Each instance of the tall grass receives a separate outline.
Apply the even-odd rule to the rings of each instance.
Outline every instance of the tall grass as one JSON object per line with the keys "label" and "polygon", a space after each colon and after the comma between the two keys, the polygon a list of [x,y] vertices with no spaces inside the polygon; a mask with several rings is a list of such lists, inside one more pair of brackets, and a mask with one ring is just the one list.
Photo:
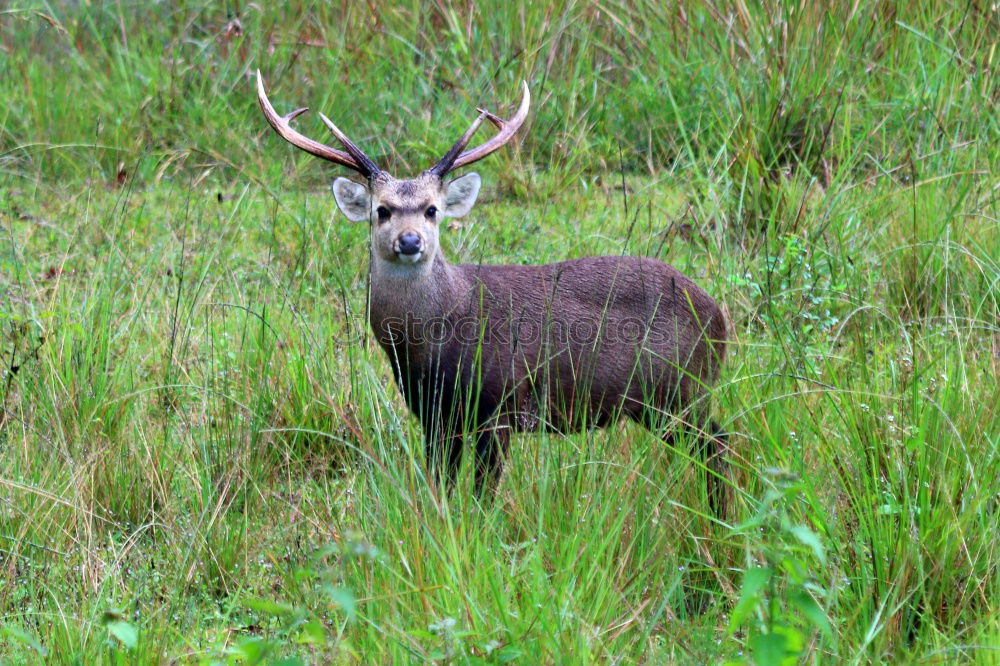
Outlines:
{"label": "tall grass", "polygon": [[[0,13],[0,383],[0,658],[18,663],[219,662],[623,663],[1000,661],[998,513],[1000,509],[998,142],[997,8],[987,2],[921,2],[910,3],[640,3],[341,3],[11,3]],[[384,166],[402,175],[422,170],[466,127],[477,104],[507,113],[524,78],[536,101],[520,143],[481,164],[487,186],[472,217],[442,235],[452,261],[517,263],[626,252],[669,260],[728,306],[736,326],[733,349],[715,393],[716,415],[733,437],[737,507],[728,523],[710,517],[696,458],[636,428],[516,437],[497,503],[483,508],[473,498],[468,473],[449,498],[427,481],[419,427],[407,413],[365,322],[367,229],[338,219],[325,185],[333,170],[285,146],[265,126],[254,101],[251,73],[260,67],[279,111],[307,105],[330,116]],[[310,113],[296,123],[317,139],[326,135]]]}

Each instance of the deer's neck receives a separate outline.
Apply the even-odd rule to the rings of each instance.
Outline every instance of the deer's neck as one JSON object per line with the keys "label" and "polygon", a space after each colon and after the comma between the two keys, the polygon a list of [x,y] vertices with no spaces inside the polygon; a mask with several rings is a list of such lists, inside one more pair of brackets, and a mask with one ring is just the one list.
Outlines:
{"label": "deer's neck", "polygon": [[433,259],[418,265],[400,264],[383,260],[373,254],[370,267],[370,288],[369,319],[375,334],[382,347],[421,347],[426,344],[424,336],[418,334],[434,322],[439,322],[467,309],[469,294],[462,272],[448,262],[439,250]]}

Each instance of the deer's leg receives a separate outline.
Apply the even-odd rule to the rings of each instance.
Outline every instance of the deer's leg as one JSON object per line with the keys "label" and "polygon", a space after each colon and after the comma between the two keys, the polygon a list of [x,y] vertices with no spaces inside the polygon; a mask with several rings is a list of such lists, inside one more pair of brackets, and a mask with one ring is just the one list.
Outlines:
{"label": "deer's leg", "polygon": [[476,439],[475,491],[478,498],[483,499],[493,497],[501,475],[509,444],[510,429],[502,425],[482,429]]}
{"label": "deer's leg", "polygon": [[675,436],[679,432],[685,435],[693,450],[696,458],[703,465],[707,495],[711,510],[717,518],[725,519],[728,509],[730,489],[728,479],[729,464],[728,455],[728,434],[722,431],[718,423],[713,420],[705,420],[699,425],[682,425],[662,437],[666,443],[673,445]]}
{"label": "deer's leg", "polygon": [[672,447],[676,446],[678,435],[690,443],[696,458],[703,466],[707,494],[710,507],[716,518],[725,519],[728,510],[730,489],[728,478],[729,467],[728,452],[728,434],[722,431],[717,422],[694,414],[689,414],[676,425],[672,427],[664,426],[662,417],[650,411],[630,415],[661,438],[666,444]]}
{"label": "deer's leg", "polygon": [[718,423],[713,420],[709,420],[704,427],[693,433],[694,441],[700,459],[705,466],[706,488],[710,506],[715,516],[721,519],[725,519],[727,514],[730,501],[728,433],[723,432]]}
{"label": "deer's leg", "polygon": [[445,486],[449,492],[454,487],[463,451],[464,439],[461,433],[457,434],[438,434],[432,429],[426,429],[425,434],[426,457],[429,470],[434,482]]}

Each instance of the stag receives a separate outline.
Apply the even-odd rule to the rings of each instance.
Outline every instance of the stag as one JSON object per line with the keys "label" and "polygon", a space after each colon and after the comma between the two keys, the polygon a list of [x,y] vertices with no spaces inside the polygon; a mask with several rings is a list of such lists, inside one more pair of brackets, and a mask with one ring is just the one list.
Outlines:
{"label": "stag", "polygon": [[[468,215],[480,191],[481,177],[473,172],[448,180],[450,173],[484,158],[508,143],[527,118],[531,97],[525,82],[520,107],[507,121],[483,109],[468,129],[437,163],[413,179],[398,179],[381,169],[324,115],[319,115],[344,150],[335,149],[302,135],[290,125],[307,107],[280,116],[269,101],[258,70],[258,102],[269,124],[281,137],[306,152],[360,173],[364,183],[340,177],[331,186],[340,211],[352,222],[370,222],[369,321],[375,337],[386,354],[404,400],[423,427],[428,463],[437,479],[453,485],[467,438],[475,441],[475,490],[480,494],[491,493],[500,476],[512,433],[546,431],[568,432],[609,425],[624,416],[644,425],[670,443],[678,430],[687,431],[701,457],[711,504],[717,514],[725,513],[725,436],[709,417],[708,392],[719,376],[727,339],[726,316],[710,296],[676,268],[653,259],[629,256],[586,257],[544,265],[451,264],[439,246],[441,221]],[[485,119],[498,130],[489,140],[467,151],[466,146]]]}

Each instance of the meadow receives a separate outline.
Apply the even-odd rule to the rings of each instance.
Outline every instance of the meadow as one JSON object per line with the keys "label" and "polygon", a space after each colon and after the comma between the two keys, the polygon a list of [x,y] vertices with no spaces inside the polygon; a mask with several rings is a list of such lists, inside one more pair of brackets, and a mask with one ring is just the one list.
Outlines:
{"label": "meadow", "polygon": [[[1000,75],[1000,7],[990,0],[887,2],[562,0],[552,3],[416,1],[389,3],[14,0],[0,5],[0,501],[0,663],[22,664],[589,663],[611,664],[1000,663]],[[391,173],[411,176],[435,162],[481,107],[509,114],[524,79],[534,94],[531,116],[514,143],[476,166],[485,185],[473,213],[441,233],[452,262],[540,263],[590,255],[644,254],[678,266],[730,310],[735,332],[713,407],[733,446],[732,514],[719,520],[707,509],[698,458],[626,423],[599,432],[517,436],[494,504],[476,502],[468,468],[450,497],[428,480],[419,425],[407,412],[365,318],[368,230],[338,214],[328,184],[344,171],[297,151],[270,131],[256,104],[253,73],[260,68],[279,112],[310,105],[296,127],[325,142],[321,110]]]}

